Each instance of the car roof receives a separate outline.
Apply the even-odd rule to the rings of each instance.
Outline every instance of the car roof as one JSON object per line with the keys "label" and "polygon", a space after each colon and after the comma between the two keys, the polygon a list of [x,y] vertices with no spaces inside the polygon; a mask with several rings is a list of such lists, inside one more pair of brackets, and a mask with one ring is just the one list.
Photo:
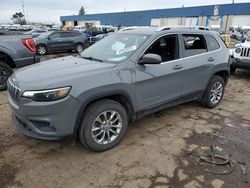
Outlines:
{"label": "car roof", "polygon": [[127,33],[142,34],[155,35],[169,33],[176,34],[180,34],[184,33],[189,34],[209,34],[214,33],[214,31],[200,30],[199,29],[183,28],[180,27],[180,28],[175,27],[171,28],[172,27],[166,28],[155,27],[152,27],[148,28],[137,28],[129,30],[123,31],[120,33]]}

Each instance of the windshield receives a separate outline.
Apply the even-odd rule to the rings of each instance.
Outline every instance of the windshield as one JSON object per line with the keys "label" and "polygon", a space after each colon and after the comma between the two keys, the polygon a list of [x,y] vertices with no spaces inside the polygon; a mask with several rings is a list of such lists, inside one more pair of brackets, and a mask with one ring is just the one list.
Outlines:
{"label": "windshield", "polygon": [[114,34],[107,37],[98,42],[92,46],[91,46],[82,52],[81,56],[84,57],[90,57],[98,59],[106,62],[110,62],[117,63],[122,62],[126,60],[133,55],[133,53],[151,36],[149,35],[131,34],[121,33],[117,34]]}
{"label": "windshield", "polygon": [[46,38],[53,32],[47,32],[43,33],[39,36],[38,35],[37,39],[41,39]]}

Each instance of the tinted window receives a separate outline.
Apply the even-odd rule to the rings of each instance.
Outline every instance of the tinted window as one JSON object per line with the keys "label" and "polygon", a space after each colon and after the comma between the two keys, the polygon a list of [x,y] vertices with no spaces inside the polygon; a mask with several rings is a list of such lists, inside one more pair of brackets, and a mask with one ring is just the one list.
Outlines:
{"label": "tinted window", "polygon": [[50,35],[50,39],[53,39],[60,38],[60,33],[57,33]]}
{"label": "tinted window", "polygon": [[69,32],[62,32],[61,35],[62,39],[63,38],[73,37],[73,33]]}
{"label": "tinted window", "polygon": [[71,35],[73,37],[81,36],[82,34],[79,32],[72,32]]}
{"label": "tinted window", "polygon": [[203,35],[183,35],[185,50],[185,57],[201,54],[207,52],[207,49],[205,40]]}
{"label": "tinted window", "polygon": [[[220,46],[216,40],[213,36],[206,36],[208,47],[209,51],[213,51],[219,49],[220,47]],[[226,42],[226,37],[225,40]]]}
{"label": "tinted window", "polygon": [[152,44],[147,50],[145,54],[146,54],[150,53],[159,55],[162,57],[162,61],[164,62],[174,60],[178,58],[178,47],[177,36],[175,35],[170,35],[162,37]]}

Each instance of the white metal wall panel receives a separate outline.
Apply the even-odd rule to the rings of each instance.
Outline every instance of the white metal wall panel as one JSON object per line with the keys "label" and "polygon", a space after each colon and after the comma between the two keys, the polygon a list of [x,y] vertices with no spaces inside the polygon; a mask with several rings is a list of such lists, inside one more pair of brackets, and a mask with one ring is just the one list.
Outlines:
{"label": "white metal wall panel", "polygon": [[192,26],[197,25],[198,21],[198,18],[196,17],[187,17],[185,20],[185,25],[188,26]]}
{"label": "white metal wall panel", "polygon": [[217,25],[221,25],[221,17],[219,16],[214,16],[210,17],[208,22],[208,26]]}
{"label": "white metal wall panel", "polygon": [[178,18],[167,18],[167,25],[172,26],[174,26],[178,25]]}
{"label": "white metal wall panel", "polygon": [[156,18],[158,19],[151,19],[151,26],[161,26],[161,19],[160,19]]}
{"label": "white metal wall panel", "polygon": [[233,16],[233,17],[232,25],[235,26],[233,25],[237,26],[235,25],[242,26],[249,26],[250,24],[250,15],[238,15],[236,16],[237,15]]}

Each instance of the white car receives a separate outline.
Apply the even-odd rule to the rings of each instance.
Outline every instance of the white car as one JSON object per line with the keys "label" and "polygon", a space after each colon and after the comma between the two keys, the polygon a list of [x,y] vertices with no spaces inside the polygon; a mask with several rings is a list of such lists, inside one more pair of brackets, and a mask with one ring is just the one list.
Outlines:
{"label": "white car", "polygon": [[233,59],[231,66],[231,73],[234,73],[237,68],[244,69],[250,69],[250,35],[246,38],[245,42],[241,43],[235,45],[234,49],[232,49],[230,50],[231,56]]}

